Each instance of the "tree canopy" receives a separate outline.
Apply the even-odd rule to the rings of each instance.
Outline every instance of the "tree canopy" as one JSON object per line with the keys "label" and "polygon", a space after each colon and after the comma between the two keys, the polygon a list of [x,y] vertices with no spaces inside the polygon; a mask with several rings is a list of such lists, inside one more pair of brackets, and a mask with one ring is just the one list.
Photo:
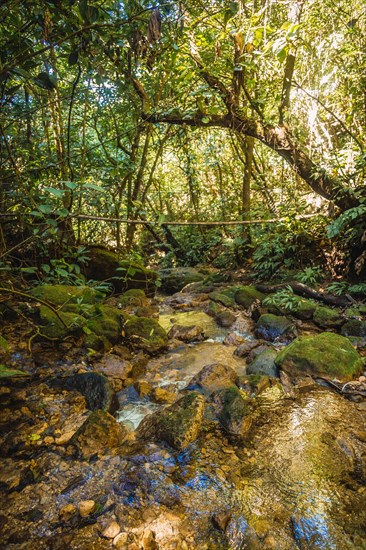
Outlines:
{"label": "tree canopy", "polygon": [[[333,214],[340,215],[327,233],[331,238],[346,231],[362,256],[361,240],[366,209],[365,176],[366,81],[365,40],[366,14],[364,4],[358,0],[336,2],[307,0],[235,2],[174,2],[58,0],[36,2],[5,0],[0,8],[1,166],[1,216],[20,215],[22,238],[46,234],[59,241],[67,238],[79,243],[102,239],[130,251],[145,233],[164,250],[172,247],[176,253],[185,248],[190,229],[179,235],[161,222],[188,221],[252,220],[291,214],[329,213],[327,204],[334,205]],[[102,225],[99,221],[76,219],[78,215],[157,222],[158,226],[119,223]],[[3,230],[3,253],[13,245],[6,226]],[[247,243],[250,235],[243,231],[239,237]]]}

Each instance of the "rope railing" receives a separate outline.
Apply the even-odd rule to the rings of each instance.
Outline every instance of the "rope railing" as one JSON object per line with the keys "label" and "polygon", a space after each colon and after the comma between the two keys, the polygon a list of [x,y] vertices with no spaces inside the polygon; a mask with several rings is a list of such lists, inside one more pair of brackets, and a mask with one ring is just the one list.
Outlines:
{"label": "rope railing", "polygon": [[[123,223],[135,225],[170,226],[215,226],[265,224],[286,222],[290,219],[297,220],[307,219],[323,215],[324,214],[316,213],[268,219],[245,220],[201,221],[160,221],[136,220],[125,218],[120,218],[99,216],[76,214],[68,217],[75,220],[82,220],[101,221],[109,223]],[[31,214],[13,213],[0,214],[0,223],[2,218],[28,216]],[[66,218],[62,218],[64,221]]]}

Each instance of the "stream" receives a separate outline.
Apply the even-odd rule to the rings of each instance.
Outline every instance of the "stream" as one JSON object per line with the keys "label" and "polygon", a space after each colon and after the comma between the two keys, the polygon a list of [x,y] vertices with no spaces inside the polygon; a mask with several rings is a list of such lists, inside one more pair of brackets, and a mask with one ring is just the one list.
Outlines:
{"label": "stream", "polygon": [[[218,421],[214,403],[207,398],[199,437],[179,451],[160,441],[142,440],[135,437],[141,423],[150,415],[169,407],[169,402],[160,403],[138,392],[134,383],[118,392],[119,406],[116,419],[129,433],[129,443],[122,452],[109,453],[86,460],[73,454],[69,447],[51,443],[45,452],[45,439],[37,442],[37,433],[54,433],[50,429],[54,418],[65,440],[88,418],[83,397],[76,392],[61,392],[44,383],[17,390],[13,400],[20,403],[16,411],[20,419],[19,434],[6,436],[0,484],[4,491],[0,523],[6,542],[2,548],[15,549],[92,550],[119,548],[128,550],[293,549],[366,549],[366,403],[361,400],[354,402],[308,379],[290,392],[283,388],[279,381],[275,379],[250,396],[252,407],[250,428],[244,439],[227,434]],[[173,341],[166,353],[149,359],[145,373],[138,380],[155,389],[166,390],[173,402],[183,395],[188,384],[207,365],[220,364],[233,369],[240,379],[246,378],[246,359],[235,355],[236,337],[254,342],[253,322],[239,312],[231,329],[220,327],[201,307],[186,311],[174,308],[168,300],[161,300],[159,322],[167,331],[174,323],[183,326],[199,325],[207,337],[202,341],[187,343]],[[75,513],[82,502],[97,502],[96,513],[86,518]],[[113,522],[118,528],[113,536],[105,533]],[[298,330],[310,334],[312,327],[306,322]]]}
{"label": "stream", "polygon": [[[266,389],[257,397],[252,429],[244,444],[226,438],[206,413],[207,431],[186,452],[161,455],[147,446],[142,464],[133,459],[131,468],[158,496],[165,492],[171,495],[174,506],[179,512],[175,518],[176,530],[185,534],[185,540],[193,542],[192,548],[277,548],[282,550],[300,548],[366,548],[366,511],[365,506],[366,456],[365,403],[352,403],[325,388],[313,385],[306,385],[289,398],[277,384]],[[231,367],[240,375],[245,375],[246,361],[233,355],[235,346],[222,343],[229,330],[218,327],[213,319],[201,311],[167,312],[163,309],[159,321],[166,330],[174,323],[185,326],[199,324],[209,339],[193,344],[182,344],[164,355],[150,360],[145,380],[152,385],[180,392],[205,365],[220,363]],[[135,391],[124,390],[118,419],[136,429],[143,418],[161,407],[147,398],[141,400]],[[165,520],[163,515],[149,525],[155,532],[159,548],[174,548],[174,536],[165,523],[171,524],[172,518]],[[211,528],[215,514],[227,522],[225,533]],[[235,333],[250,339],[254,339],[243,319]]]}

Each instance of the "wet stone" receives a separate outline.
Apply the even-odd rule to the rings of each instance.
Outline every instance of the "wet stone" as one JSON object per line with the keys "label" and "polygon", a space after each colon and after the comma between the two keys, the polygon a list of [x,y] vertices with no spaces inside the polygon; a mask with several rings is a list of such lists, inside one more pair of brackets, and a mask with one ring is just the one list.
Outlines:
{"label": "wet stone", "polygon": [[193,389],[197,387],[203,390],[204,393],[208,395],[217,390],[237,384],[238,380],[237,373],[230,367],[220,363],[213,363],[215,364],[208,365],[201,369],[197,375],[192,378],[187,387]]}
{"label": "wet stone", "polygon": [[200,326],[185,326],[176,324],[168,331],[168,337],[172,339],[173,338],[186,342],[201,341],[205,339],[204,329]]}

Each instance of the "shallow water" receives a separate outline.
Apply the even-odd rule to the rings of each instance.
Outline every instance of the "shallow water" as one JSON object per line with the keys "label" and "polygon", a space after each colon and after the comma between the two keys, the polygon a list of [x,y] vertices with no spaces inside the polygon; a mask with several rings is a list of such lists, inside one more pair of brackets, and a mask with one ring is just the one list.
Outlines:
{"label": "shallow water", "polygon": [[[237,550],[241,549],[274,548],[279,550],[306,549],[366,549],[366,452],[365,409],[324,388],[314,386],[298,391],[295,398],[287,398],[279,386],[273,386],[256,398],[252,428],[246,442],[229,440],[208,410],[204,429],[199,440],[182,452],[157,453],[154,446],[147,445],[143,457],[132,459],[131,470],[146,488],[145,498],[151,506],[171,503],[175,512],[167,516],[164,507],[151,525],[156,533],[156,539],[162,549],[174,548],[177,531],[191,541],[188,548]],[[173,315],[169,313],[162,315],[160,321],[165,326],[174,322],[187,325],[200,324],[213,340],[194,344],[184,344],[160,357],[150,359],[144,379],[152,385],[178,392],[187,386],[192,377],[206,365],[218,362],[231,366],[238,374],[245,374],[246,360],[233,356],[235,346],[223,345],[220,341],[227,331],[218,328],[213,320],[202,312],[186,312]],[[135,428],[144,416],[161,407],[129,390],[125,393],[119,418]],[[225,534],[213,529],[211,517],[216,514],[228,514],[229,520]],[[143,531],[147,524],[132,527],[137,532]],[[135,492],[129,493],[130,502],[135,503]],[[141,486],[137,484],[136,489],[141,500]]]}

